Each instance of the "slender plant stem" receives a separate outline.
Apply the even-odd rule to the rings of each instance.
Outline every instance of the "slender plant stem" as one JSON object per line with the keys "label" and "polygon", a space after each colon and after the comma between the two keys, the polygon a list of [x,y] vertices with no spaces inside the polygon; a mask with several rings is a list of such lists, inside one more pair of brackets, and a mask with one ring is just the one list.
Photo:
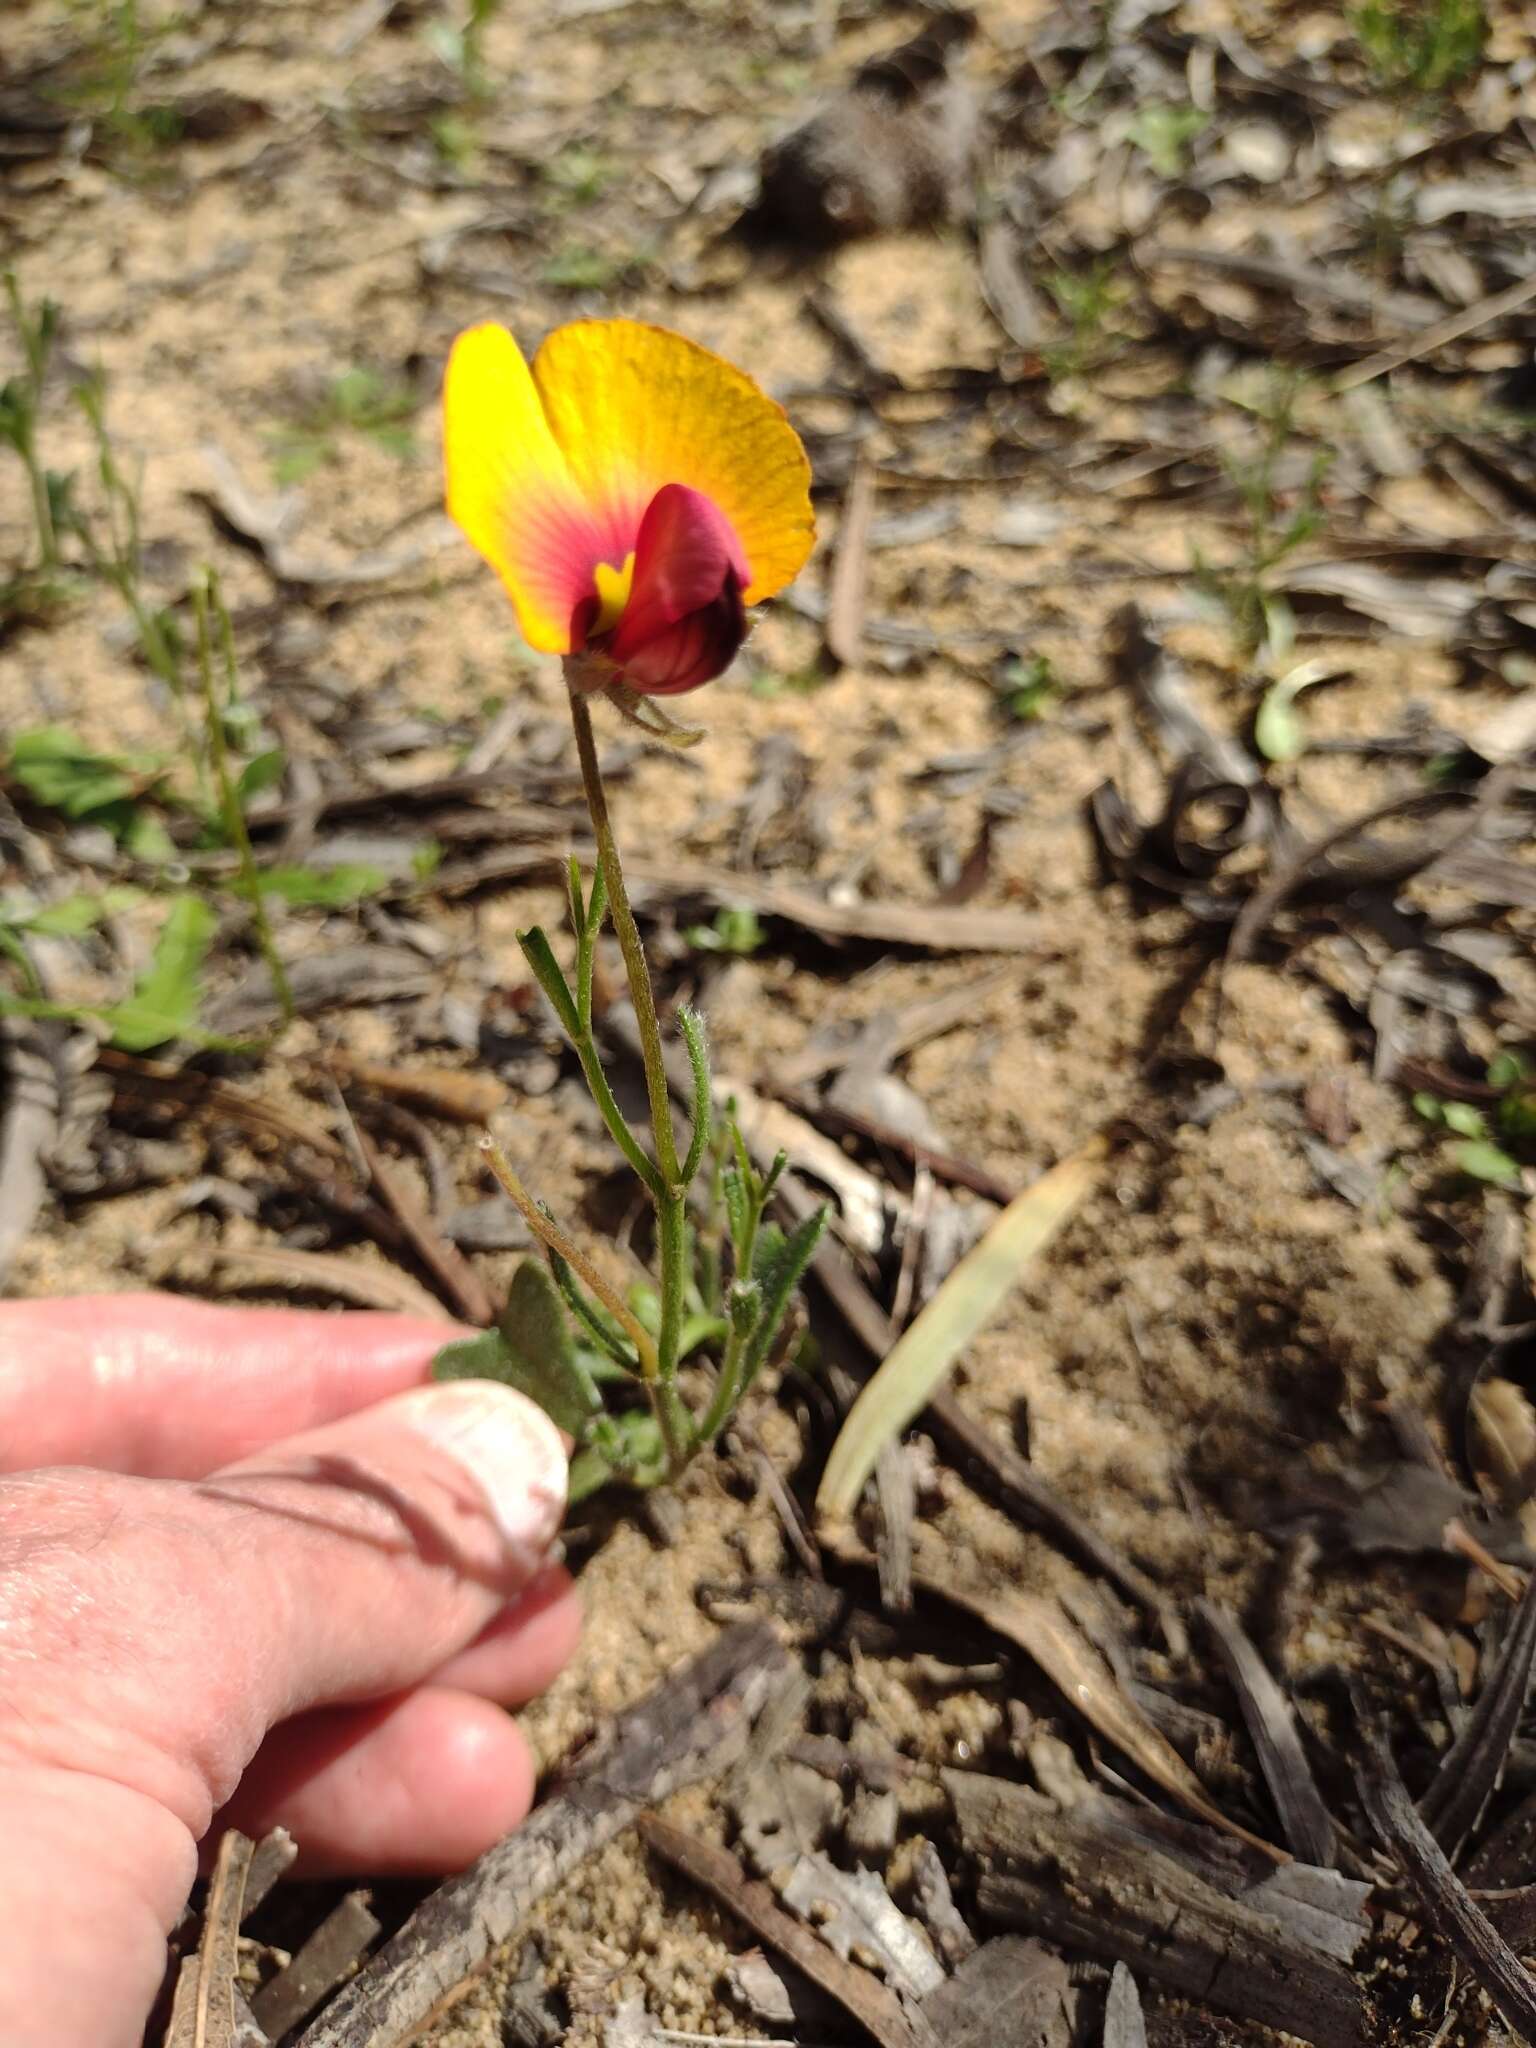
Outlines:
{"label": "slender plant stem", "polygon": [[687,1228],[686,1201],[682,1197],[664,1194],[657,1198],[658,1248],[661,1271],[660,1325],[657,1343],[660,1382],[663,1398],[658,1417],[675,1469],[686,1461],[696,1445],[695,1423],[676,1393],[679,1342],[683,1323],[687,1257]]}
{"label": "slender plant stem", "polygon": [[635,1346],[643,1377],[650,1383],[657,1380],[658,1364],[656,1344],[632,1311],[566,1231],[536,1202],[514,1170],[503,1149],[487,1134],[480,1142],[496,1178],[536,1236],[567,1263],[627,1333]]}
{"label": "slender plant stem", "polygon": [[711,1443],[737,1406],[744,1361],[744,1340],[741,1333],[732,1325],[712,1397],[703,1418],[697,1423],[697,1437],[700,1447]]}
{"label": "slender plant stem", "polygon": [[628,983],[637,1021],[657,1158],[664,1182],[679,1193],[679,1165],[658,1016],[643,945],[628,898],[598,761],[591,718],[584,695],[574,688],[568,693],[583,783],[611,917],[625,963]]}
{"label": "slender plant stem", "polygon": [[612,1092],[594,1042],[589,1034],[572,1040],[594,1102],[610,1134],[653,1199],[658,1202],[664,1198],[665,1188],[656,1164],[648,1157],[630,1129]]}
{"label": "slender plant stem", "polygon": [[[292,1024],[296,1013],[291,987],[268,917],[240,796],[231,773],[223,723],[223,711],[218,701],[213,672],[210,609],[216,609],[224,617],[217,581],[210,571],[206,584],[193,592],[197,624],[199,665],[203,696],[206,737],[225,830],[236,851],[242,885],[249,903],[257,944],[271,976],[284,1028]],[[232,641],[226,640],[226,663],[233,671]]]}

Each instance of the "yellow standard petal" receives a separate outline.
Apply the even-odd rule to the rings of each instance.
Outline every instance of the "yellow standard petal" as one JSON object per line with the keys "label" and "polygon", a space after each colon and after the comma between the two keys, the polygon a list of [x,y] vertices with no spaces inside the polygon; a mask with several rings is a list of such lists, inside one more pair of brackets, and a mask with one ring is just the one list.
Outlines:
{"label": "yellow standard petal", "polygon": [[743,599],[753,604],[787,586],[804,564],[814,541],[809,462],[789,418],[740,369],[672,331],[626,320],[575,322],[552,332],[534,357],[532,373],[548,424],[579,490],[606,532],[635,531],[649,499],[666,483],[682,484],[707,495],[728,518],[743,548],[752,577]]}
{"label": "yellow standard petal", "polygon": [[477,550],[496,571],[512,599],[524,637],[537,650],[562,654],[570,650],[572,610],[593,590],[592,568],[603,551],[604,536],[552,431],[532,376],[512,336],[498,324],[488,323],[461,333],[452,350],[443,389],[447,510]]}

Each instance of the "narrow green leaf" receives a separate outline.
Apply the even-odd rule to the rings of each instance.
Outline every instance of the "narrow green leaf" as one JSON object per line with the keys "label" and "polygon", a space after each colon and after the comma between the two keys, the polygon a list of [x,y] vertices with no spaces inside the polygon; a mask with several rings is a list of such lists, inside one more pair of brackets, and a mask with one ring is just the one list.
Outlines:
{"label": "narrow green leaf", "polygon": [[147,1051],[179,1036],[196,1025],[200,999],[201,971],[218,922],[214,913],[198,896],[182,895],[173,900],[149,965],[129,998],[105,1012],[113,1028],[111,1043],[124,1051]]}
{"label": "narrow green leaf", "polygon": [[817,1496],[817,1517],[831,1520],[850,1514],[884,1444],[900,1434],[942,1383],[965,1348],[998,1311],[1018,1281],[1023,1266],[1050,1242],[1095,1186],[1109,1146],[1098,1137],[1052,1169],[1004,1209],[978,1244],[963,1258],[895,1345],[858,1397],[835,1442]]}
{"label": "narrow green leaf", "polygon": [[568,1036],[574,1040],[583,1035],[574,997],[556,960],[547,936],[541,927],[535,927],[518,935],[518,943],[535,977],[554,1010]]}
{"label": "narrow green leaf", "polygon": [[742,1389],[748,1388],[766,1361],[795,1290],[817,1248],[828,1220],[829,1209],[824,1205],[796,1226],[756,1268],[755,1278],[761,1288],[762,1310],[743,1354]]}
{"label": "narrow green leaf", "polygon": [[390,877],[381,869],[365,863],[341,863],[334,866],[275,866],[258,871],[257,881],[262,893],[276,896],[295,907],[345,908],[387,887]]}
{"label": "narrow green leaf", "polygon": [[638,1367],[633,1348],[618,1325],[602,1306],[591,1298],[577,1281],[567,1261],[551,1249],[549,1259],[552,1275],[568,1307],[615,1364],[629,1374],[634,1374]]}
{"label": "narrow green leaf", "polygon": [[698,1012],[687,1006],[681,1006],[678,1012],[679,1027],[686,1047],[693,1082],[692,1121],[690,1144],[678,1175],[684,1188],[693,1182],[713,1129],[712,1090],[704,1023]]}
{"label": "narrow green leaf", "polygon": [[1516,1160],[1491,1141],[1483,1140],[1459,1143],[1450,1149],[1460,1171],[1473,1178],[1503,1187],[1518,1188],[1522,1183],[1521,1170]]}

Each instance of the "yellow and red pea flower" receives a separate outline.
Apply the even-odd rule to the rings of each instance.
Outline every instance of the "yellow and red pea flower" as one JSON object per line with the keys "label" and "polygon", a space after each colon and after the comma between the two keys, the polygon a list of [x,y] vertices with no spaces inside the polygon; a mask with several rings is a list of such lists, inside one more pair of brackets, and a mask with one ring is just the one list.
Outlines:
{"label": "yellow and red pea flower", "polygon": [[503,581],[526,639],[538,651],[589,657],[568,671],[582,688],[618,683],[642,694],[675,694],[698,687],[727,668],[746,634],[746,608],[784,588],[803,566],[814,540],[809,463],[788,417],[742,371],[677,333],[628,320],[572,322],[548,335],[529,366],[508,330],[492,322],[468,329],[454,343],[444,385],[447,510]]}

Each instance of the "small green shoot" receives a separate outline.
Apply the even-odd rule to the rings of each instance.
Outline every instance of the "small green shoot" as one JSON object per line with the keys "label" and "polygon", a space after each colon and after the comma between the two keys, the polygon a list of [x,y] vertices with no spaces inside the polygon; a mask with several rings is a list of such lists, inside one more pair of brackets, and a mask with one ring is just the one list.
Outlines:
{"label": "small green shoot", "polygon": [[333,377],[321,397],[300,410],[292,425],[271,434],[273,474],[281,485],[300,484],[322,466],[338,460],[340,438],[355,433],[400,461],[414,461],[416,449],[411,423],[419,404],[408,385],[358,365]]}
{"label": "small green shoot", "polygon": [[484,37],[491,23],[500,11],[502,0],[470,0],[460,22],[440,21],[430,24],[425,31],[425,41],[433,53],[458,80],[466,94],[472,99],[483,100],[491,96],[492,87],[484,56]]}
{"label": "small green shoot", "polygon": [[1490,1109],[1420,1090],[1411,1097],[1414,1110],[1427,1124],[1456,1138],[1449,1152],[1456,1169],[1469,1177],[1503,1187],[1521,1188],[1525,1178],[1520,1155],[1536,1155],[1536,1067],[1520,1052],[1508,1051],[1497,1056],[1486,1068],[1486,1086],[1499,1092]]}
{"label": "small green shoot", "polygon": [[31,494],[38,572],[47,579],[60,568],[55,507],[65,488],[64,480],[46,471],[38,454],[37,429],[48,366],[58,331],[60,308],[46,297],[30,308],[24,301],[16,273],[8,269],[3,274],[3,287],[12,325],[22,353],[24,369],[0,387],[0,441],[17,453],[27,474]]}
{"label": "small green shoot", "polygon": [[580,144],[570,144],[540,165],[540,175],[561,204],[575,209],[591,204],[601,197],[615,175],[612,162],[597,152]]}
{"label": "small green shoot", "polygon": [[1186,169],[1189,146],[1204,132],[1212,116],[1192,104],[1153,103],[1138,110],[1130,126],[1130,139],[1147,157],[1155,174],[1161,179],[1173,181],[1182,177]]}
{"label": "small green shoot", "polygon": [[1349,25],[1365,53],[1378,87],[1394,93],[1433,99],[1448,92],[1471,77],[1481,65],[1489,26],[1482,0],[1367,0],[1348,14]]}
{"label": "small green shoot", "polygon": [[1333,459],[1330,450],[1314,450],[1301,486],[1281,483],[1295,435],[1295,415],[1304,382],[1296,372],[1278,371],[1271,373],[1257,399],[1234,394],[1231,401],[1253,417],[1258,431],[1252,446],[1240,453],[1224,452],[1223,463],[1246,517],[1247,531],[1239,563],[1218,570],[1207,565],[1195,550],[1195,584],[1224,611],[1244,652],[1251,655],[1264,648],[1271,673],[1289,654],[1295,631],[1285,597],[1271,588],[1272,571],[1324,525],[1323,488]]}
{"label": "small green shoot", "polygon": [[552,288],[577,291],[605,291],[612,288],[623,276],[631,261],[628,257],[614,256],[589,244],[578,242],[566,242],[544,263],[540,272],[541,282]]}
{"label": "small green shoot", "polygon": [[1010,718],[1023,723],[1041,718],[1058,699],[1061,686],[1048,656],[1038,655],[1030,657],[1010,656],[1003,661],[992,681],[1000,704]]}
{"label": "small green shoot", "polygon": [[[241,889],[249,904],[258,947],[268,969],[285,1028],[292,1023],[295,1013],[290,983],[273,935],[245,817],[243,798],[230,762],[226,725],[239,703],[237,667],[232,624],[215,573],[210,569],[194,594],[205,741],[216,787],[224,835],[237,854]],[[222,678],[215,673],[215,633]]]}
{"label": "small green shoot", "polygon": [[1291,762],[1306,751],[1306,728],[1296,705],[1301,693],[1338,672],[1335,664],[1320,658],[1297,665],[1270,685],[1259,705],[1254,724],[1254,741],[1260,753],[1273,763]]}
{"label": "small green shoot", "polygon": [[1059,268],[1044,278],[1045,285],[1069,331],[1069,338],[1043,351],[1044,366],[1053,383],[1081,375],[1103,364],[1114,354],[1123,338],[1113,330],[1113,317],[1129,298],[1129,286],[1111,257],[1104,257],[1077,270]]}
{"label": "small green shoot", "polygon": [[710,926],[694,925],[685,930],[686,941],[697,950],[747,958],[758,951],[765,942],[766,935],[757,912],[751,906],[721,907]]}

